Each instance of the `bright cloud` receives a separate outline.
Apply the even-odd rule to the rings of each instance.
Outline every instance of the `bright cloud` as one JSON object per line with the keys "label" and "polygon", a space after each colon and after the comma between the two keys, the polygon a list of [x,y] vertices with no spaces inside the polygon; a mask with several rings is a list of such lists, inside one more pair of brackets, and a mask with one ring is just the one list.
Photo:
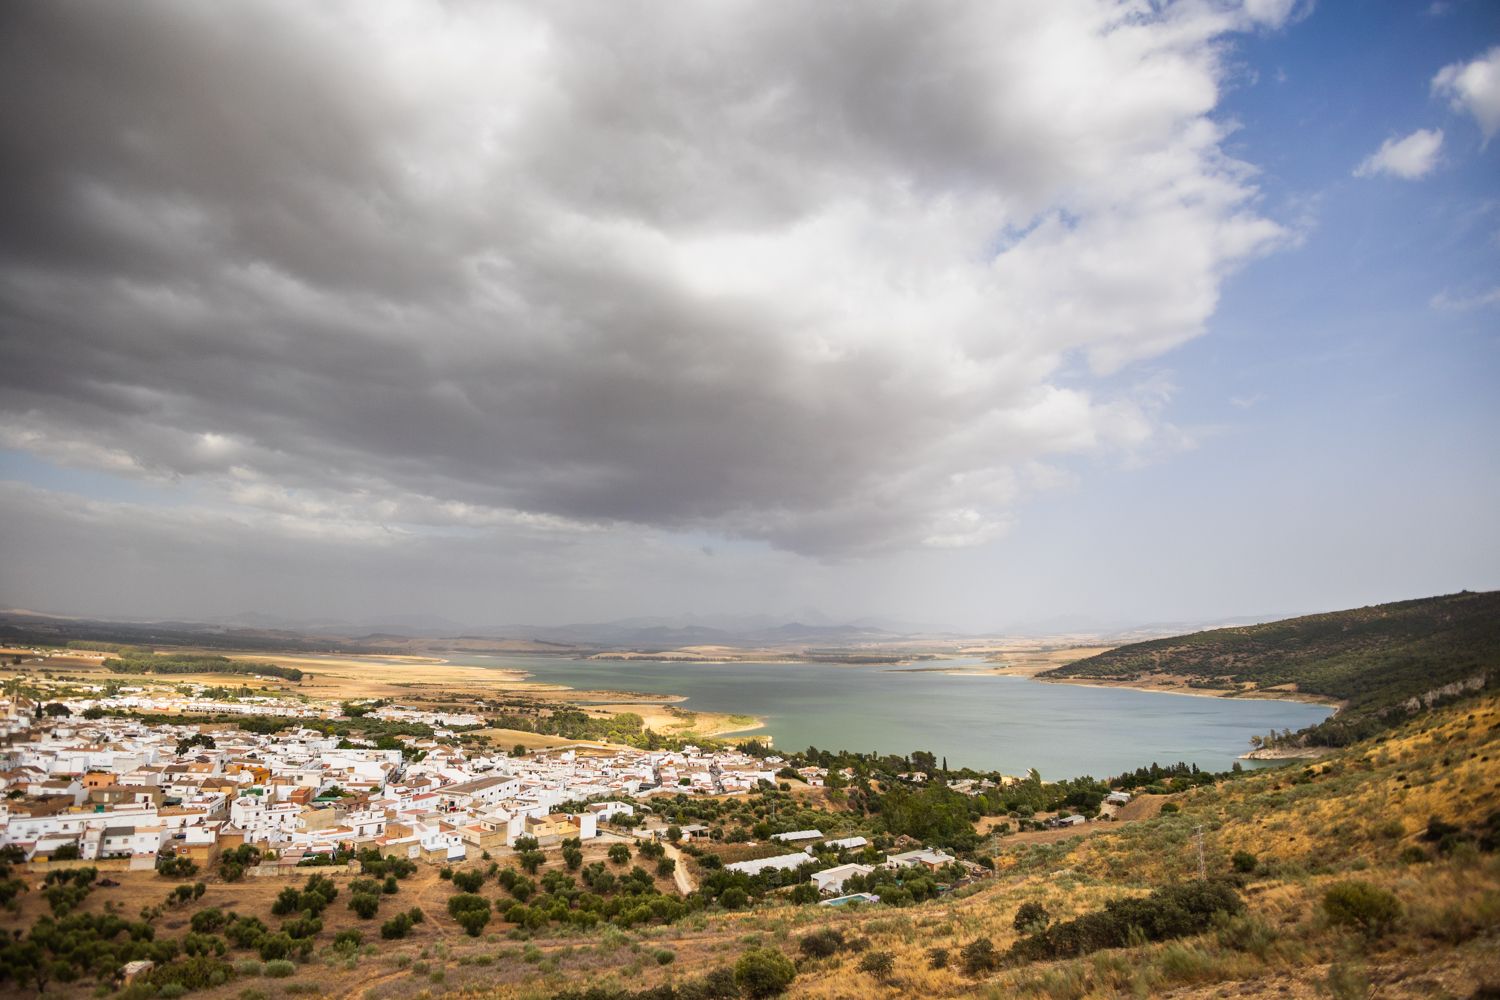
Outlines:
{"label": "bright cloud", "polygon": [[1432,80],[1433,93],[1447,98],[1454,109],[1464,111],[1472,115],[1479,125],[1487,143],[1500,129],[1500,46],[1495,46],[1473,61],[1453,63],[1440,70]]}
{"label": "bright cloud", "polygon": [[1444,137],[1442,130],[1418,130],[1404,137],[1387,139],[1377,151],[1362,161],[1354,171],[1355,177],[1368,177],[1387,175],[1409,180],[1421,178],[1431,172],[1437,165]]}

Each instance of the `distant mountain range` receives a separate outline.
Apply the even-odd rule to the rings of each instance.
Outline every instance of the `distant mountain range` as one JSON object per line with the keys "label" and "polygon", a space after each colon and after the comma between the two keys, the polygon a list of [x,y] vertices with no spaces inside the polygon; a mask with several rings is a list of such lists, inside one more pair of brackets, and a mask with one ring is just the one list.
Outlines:
{"label": "distant mountain range", "polygon": [[0,640],[54,642],[70,639],[110,642],[250,649],[379,651],[402,652],[445,648],[572,653],[607,650],[664,651],[705,645],[744,649],[808,646],[829,648],[1033,638],[1090,643],[1124,642],[1267,620],[1257,617],[1202,623],[1176,622],[1145,625],[1068,616],[1023,623],[989,633],[967,632],[941,624],[872,617],[838,623],[811,609],[790,621],[765,615],[688,615],[549,625],[520,623],[480,626],[435,615],[405,614],[354,620],[331,618],[294,618],[251,611],[205,621],[128,621],[60,616],[14,609],[0,612]]}
{"label": "distant mountain range", "polygon": [[432,648],[449,642],[469,649],[485,644],[528,645],[565,651],[605,649],[672,649],[688,646],[756,647],[797,644],[842,645],[957,636],[956,632],[892,630],[869,623],[830,624],[778,623],[773,619],[719,619],[712,625],[668,619],[630,619],[612,622],[544,626],[518,624],[478,627],[434,616],[407,616],[362,622],[331,619],[292,619],[258,613],[247,613],[206,622],[174,621],[133,622],[57,616],[19,610],[0,611],[0,640],[41,643],[79,640],[160,645],[190,645],[217,648],[372,651],[392,647],[409,648],[414,642]]}

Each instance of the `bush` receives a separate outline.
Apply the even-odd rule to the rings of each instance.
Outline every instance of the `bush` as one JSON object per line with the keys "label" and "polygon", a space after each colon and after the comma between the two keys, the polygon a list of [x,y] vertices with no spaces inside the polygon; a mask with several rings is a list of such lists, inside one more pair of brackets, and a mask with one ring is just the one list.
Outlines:
{"label": "bush", "polygon": [[980,938],[971,942],[962,949],[960,962],[964,972],[972,976],[979,976],[996,970],[1000,967],[1001,956],[995,949],[991,940],[987,938]]}
{"label": "bush", "polygon": [[321,918],[306,915],[283,923],[282,931],[293,939],[305,939],[315,937],[324,928]]}
{"label": "bush", "polygon": [[380,902],[379,895],[358,893],[351,896],[348,907],[362,919],[371,919],[377,914]]}
{"label": "bush", "polygon": [[1016,931],[1023,933],[1030,933],[1035,930],[1046,925],[1049,918],[1047,911],[1041,904],[1034,901],[1029,901],[1024,903],[1018,908],[1013,921],[1013,926]]}
{"label": "bush", "polygon": [[156,869],[161,875],[171,878],[184,878],[194,876],[198,871],[198,865],[189,858],[178,856],[170,848],[159,855],[156,864]]}
{"label": "bush", "polygon": [[1434,843],[1439,843],[1445,839],[1461,833],[1463,828],[1442,820],[1436,816],[1431,816],[1425,830],[1421,836],[1423,840]]}
{"label": "bush", "polygon": [[279,959],[284,959],[291,955],[293,950],[293,942],[291,936],[284,932],[272,935],[268,934],[263,936],[260,941],[258,950],[261,958],[268,961]]}
{"label": "bush", "polygon": [[1429,856],[1426,850],[1416,845],[1409,845],[1403,850],[1399,856],[1399,860],[1404,864],[1424,863],[1430,860]]}
{"label": "bush", "polygon": [[486,898],[475,894],[461,893],[448,898],[447,908],[450,915],[457,918],[460,913],[471,911],[489,911],[491,907],[490,901]]}
{"label": "bush", "polygon": [[949,962],[949,953],[948,949],[940,947],[932,947],[927,952],[927,956],[929,968],[934,969],[943,969],[947,967]]}
{"label": "bush", "polygon": [[1180,807],[1177,803],[1170,802],[1163,804],[1160,811],[1164,814],[1177,813],[1180,811]]}
{"label": "bush", "polygon": [[263,973],[269,978],[286,978],[295,974],[296,967],[293,962],[286,960],[275,960],[266,962]]}
{"label": "bush", "polygon": [[460,893],[450,898],[448,902],[449,913],[464,929],[469,936],[477,937],[491,920],[491,903],[487,898],[468,893]]}
{"label": "bush", "polygon": [[1084,955],[1101,949],[1127,946],[1138,936],[1150,941],[1162,941],[1204,932],[1222,915],[1234,916],[1243,911],[1244,905],[1232,887],[1222,882],[1196,881],[1160,888],[1144,898],[1127,898],[1110,901],[1104,909],[1039,930],[1012,945],[1011,955],[1022,960],[1044,960]]}
{"label": "bush", "polygon": [[778,950],[771,948],[749,950],[741,955],[734,967],[734,980],[743,993],[754,1000],[780,995],[790,986],[796,976],[796,969],[792,962]]}
{"label": "bush", "polygon": [[484,885],[485,877],[482,872],[475,870],[465,870],[452,873],[451,878],[453,885],[461,891],[467,893],[476,893]]}
{"label": "bush", "polygon": [[894,960],[890,952],[880,951],[870,951],[865,954],[861,960],[858,967],[860,971],[871,975],[881,982],[888,982],[894,971]]}
{"label": "bush", "polygon": [[165,996],[167,988],[174,987],[180,991],[179,996],[191,990],[216,987],[228,981],[234,974],[234,968],[227,962],[205,955],[174,960],[157,966],[147,974],[147,981],[159,988],[158,996]]}
{"label": "bush", "polygon": [[805,956],[813,958],[823,958],[832,956],[845,948],[845,938],[841,931],[834,928],[822,928],[806,935],[799,940],[798,945],[800,952]]}
{"label": "bush", "polygon": [[810,883],[800,883],[792,888],[788,898],[793,904],[806,905],[818,902],[820,894],[816,886]]}
{"label": "bush", "polygon": [[1258,859],[1255,854],[1241,850],[1234,853],[1231,859],[1232,865],[1235,871],[1244,874],[1252,874],[1258,866]]}
{"label": "bush", "polygon": [[190,924],[192,931],[196,933],[212,933],[225,925],[227,919],[224,913],[218,908],[209,908],[193,914]]}
{"label": "bush", "polygon": [[466,910],[458,914],[455,919],[470,937],[478,937],[485,927],[491,921],[491,912],[487,909],[479,910]]}
{"label": "bush", "polygon": [[1358,880],[1336,883],[1325,892],[1322,907],[1331,924],[1358,929],[1368,936],[1377,936],[1392,928],[1402,915],[1401,903],[1391,892]]}
{"label": "bush", "polygon": [[391,940],[405,938],[410,932],[412,925],[412,918],[406,913],[401,913],[383,923],[381,929],[381,939]]}
{"label": "bush", "polygon": [[258,948],[268,933],[268,928],[259,918],[248,916],[235,916],[234,919],[225,924],[224,934],[237,948]]}

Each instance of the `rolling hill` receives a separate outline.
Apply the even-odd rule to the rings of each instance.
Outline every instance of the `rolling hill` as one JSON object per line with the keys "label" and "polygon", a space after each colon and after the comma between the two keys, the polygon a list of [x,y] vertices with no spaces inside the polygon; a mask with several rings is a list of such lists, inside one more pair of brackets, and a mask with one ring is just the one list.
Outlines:
{"label": "rolling hill", "polygon": [[1294,618],[1264,624],[1220,629],[1126,645],[1043,673],[1043,679],[1129,683],[1149,680],[1240,695],[1292,692],[1338,700],[1344,707],[1335,717],[1298,735],[1302,743],[1342,746],[1394,724],[1414,711],[1491,686],[1500,663],[1500,592],[1462,593]]}

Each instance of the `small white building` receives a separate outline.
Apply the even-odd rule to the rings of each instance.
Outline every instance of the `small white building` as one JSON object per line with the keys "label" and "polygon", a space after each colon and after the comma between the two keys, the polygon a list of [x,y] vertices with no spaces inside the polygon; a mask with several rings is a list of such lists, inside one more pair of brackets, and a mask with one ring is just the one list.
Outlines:
{"label": "small white building", "polygon": [[932,870],[936,870],[958,859],[938,849],[922,849],[891,856],[885,863],[884,867],[891,869],[920,866]]}
{"label": "small white building", "polygon": [[846,881],[851,877],[856,875],[863,876],[868,875],[875,870],[873,866],[857,864],[845,864],[814,873],[811,878],[821,894],[832,895],[841,892]]}

